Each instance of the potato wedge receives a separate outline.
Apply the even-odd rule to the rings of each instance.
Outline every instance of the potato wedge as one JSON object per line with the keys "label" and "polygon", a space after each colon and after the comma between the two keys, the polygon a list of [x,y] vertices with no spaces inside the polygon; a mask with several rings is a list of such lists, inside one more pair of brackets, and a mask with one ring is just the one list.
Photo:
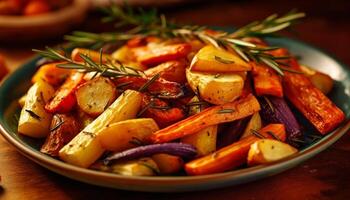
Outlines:
{"label": "potato wedge", "polygon": [[248,153],[248,165],[251,166],[255,165],[264,164],[276,161],[287,157],[298,152],[299,151],[295,148],[285,143],[281,142],[277,140],[269,139],[261,139],[252,144]]}
{"label": "potato wedge", "polygon": [[5,60],[0,54],[0,82],[4,76],[5,77],[8,73],[9,71],[6,66]]}
{"label": "potato wedge", "polygon": [[186,69],[186,76],[189,84],[193,91],[198,91],[201,97],[208,102],[213,104],[220,105],[233,101],[241,95],[243,90],[244,84],[244,79],[245,73],[239,73],[241,74],[233,73],[227,73],[218,75],[214,74],[199,72],[190,71],[189,69]]}
{"label": "potato wedge", "polygon": [[314,85],[316,87],[320,90],[325,94],[328,94],[332,89],[334,84],[334,80],[328,75],[321,72],[315,70],[310,67],[304,65],[300,65],[300,68],[304,73],[310,80]]}
{"label": "potato wedge", "polygon": [[113,123],[133,118],[135,118],[139,110],[142,98],[142,94],[136,91],[127,90],[122,94],[97,118],[90,124],[86,127],[70,142],[61,149],[59,153],[59,157],[66,162],[75,165],[87,168],[86,167],[90,166],[94,162],[103,154],[104,150],[96,136],[99,131],[110,124]]}
{"label": "potato wedge", "polygon": [[43,80],[47,82],[51,85],[54,86],[58,86],[63,83],[66,78],[68,77],[72,70],[68,69],[65,69],[57,67],[58,64],[64,64],[64,62],[56,62],[54,63],[50,63],[42,65],[32,78],[32,83],[34,83],[38,81],[42,81]]}
{"label": "potato wedge", "polygon": [[47,136],[49,132],[50,122],[51,124],[52,115],[45,110],[45,104],[51,99],[55,92],[52,86],[46,82],[42,81],[38,81],[28,90],[26,100],[21,112],[18,124],[18,132],[25,135],[36,138],[42,138]]}
{"label": "potato wedge", "polygon": [[164,175],[171,174],[175,173],[179,171],[183,168],[184,164],[184,162],[181,157],[171,155],[167,154],[156,154],[151,157],[156,163],[159,169],[160,173]]}
{"label": "potato wedge", "polygon": [[138,143],[146,143],[145,139],[150,135],[156,131],[159,130],[158,126],[154,120],[150,118],[141,118],[137,119],[133,119],[117,122],[110,125],[106,127],[101,129],[97,134],[102,147],[108,150],[117,152],[129,149],[130,148],[136,147]]}
{"label": "potato wedge", "polygon": [[[89,57],[95,62],[99,62],[100,60],[100,52],[88,49],[80,48],[76,48],[72,51],[71,55],[71,59],[74,61],[79,62],[84,62],[84,59],[79,55],[84,55]],[[105,63],[109,60],[111,60],[111,56],[103,53],[102,56],[102,62]]]}
{"label": "potato wedge", "polygon": [[24,95],[20,98],[18,100],[18,104],[23,108],[24,105],[26,100],[27,94]]}
{"label": "potato wedge", "polygon": [[112,53],[112,58],[113,60],[117,60],[123,63],[127,66],[132,68],[135,69],[143,71],[147,69],[147,67],[137,62],[135,56],[133,56],[132,52],[128,46],[123,46],[117,50],[116,51]]}
{"label": "potato wedge", "polygon": [[227,51],[222,49],[219,49],[213,46],[206,46],[201,49],[197,53],[192,60],[190,67],[191,71],[211,72],[216,73],[234,72],[243,71],[251,71],[251,66],[240,58],[239,56],[232,52]]}
{"label": "potato wedge", "polygon": [[83,111],[92,116],[98,116],[116,99],[117,93],[116,86],[115,88],[114,83],[107,78],[103,77],[97,77],[79,86],[75,93],[78,105]]}
{"label": "potato wedge", "polygon": [[246,127],[241,137],[240,136],[240,140],[252,134],[251,130],[253,130],[257,131],[261,129],[262,127],[262,122],[259,112],[255,112],[257,113],[253,114]]}

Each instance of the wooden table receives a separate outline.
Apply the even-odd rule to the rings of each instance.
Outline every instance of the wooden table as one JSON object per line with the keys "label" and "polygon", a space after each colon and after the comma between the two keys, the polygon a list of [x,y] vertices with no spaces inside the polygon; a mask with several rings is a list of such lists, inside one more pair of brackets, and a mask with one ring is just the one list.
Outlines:
{"label": "wooden table", "polygon": [[[289,199],[350,199],[350,134],[348,133],[333,146],[301,165],[281,174],[255,182],[242,185],[209,191],[201,192],[170,194],[141,193],[116,190],[93,186],[74,181],[56,174],[43,168],[22,156],[0,136],[0,171],[2,178],[0,193],[0,199],[109,199],[194,199]],[[185,22],[191,22],[206,25],[243,25],[255,19],[259,19],[275,12],[286,12],[292,8],[296,8],[307,12],[309,17],[301,24],[297,26],[298,38],[304,41],[327,50],[337,57],[346,64],[350,66],[349,48],[350,44],[350,28],[349,24],[350,14],[349,10],[350,6],[349,1],[328,1],[324,0],[300,2],[290,2],[270,1],[266,2],[258,1],[241,1],[231,2],[227,1],[219,2],[219,1],[188,5],[174,8],[163,8],[164,12],[178,21]],[[11,70],[13,70],[31,55],[30,51],[31,47],[25,48],[18,48],[0,47],[0,53],[4,53],[7,58]]]}

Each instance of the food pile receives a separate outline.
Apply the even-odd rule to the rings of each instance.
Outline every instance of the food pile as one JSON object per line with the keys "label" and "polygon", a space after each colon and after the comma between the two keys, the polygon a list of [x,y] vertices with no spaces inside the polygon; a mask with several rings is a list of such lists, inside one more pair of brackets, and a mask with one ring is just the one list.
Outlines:
{"label": "food pile", "polygon": [[[181,174],[194,175],[212,174],[235,169],[274,162],[297,153],[299,148],[304,148],[307,136],[295,116],[297,109],[318,132],[320,136],[330,133],[345,119],[344,113],[328,99],[327,95],[333,86],[333,81],[330,76],[300,64],[297,60],[287,49],[269,46],[263,39],[251,36],[253,24],[232,33],[204,28],[185,27],[173,28],[161,18],[161,25],[147,24],[147,27],[157,27],[165,33],[174,33],[166,36],[159,33],[129,32],[108,37],[108,34],[78,33],[68,39],[82,42],[70,51],[55,50],[50,48],[38,52],[47,58],[32,78],[32,85],[26,94],[19,101],[22,107],[18,125],[18,132],[29,137],[46,139],[40,151],[73,165],[125,175],[141,176]],[[276,16],[265,19],[262,23],[265,29],[258,30],[262,33],[272,33],[288,26],[284,25],[301,16],[294,13],[280,18]],[[97,46],[86,48],[81,47],[95,39],[119,46],[114,51],[107,51],[107,46],[94,50]]]}

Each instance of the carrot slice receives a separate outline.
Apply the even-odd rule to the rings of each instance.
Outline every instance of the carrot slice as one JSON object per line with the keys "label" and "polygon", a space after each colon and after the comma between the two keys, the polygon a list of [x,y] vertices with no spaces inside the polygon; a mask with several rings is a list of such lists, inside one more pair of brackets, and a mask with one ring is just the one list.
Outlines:
{"label": "carrot slice", "polygon": [[[259,140],[260,138],[252,134],[253,135],[248,136],[241,140],[223,148],[213,153],[190,162],[185,165],[185,169],[188,175],[200,175],[216,173],[223,172],[239,166],[246,163],[248,154],[251,144]],[[286,137],[285,128],[283,124],[270,124],[258,131],[263,137],[274,139],[274,136],[278,137],[281,141],[285,141]],[[271,131],[274,135],[270,134]]]}
{"label": "carrot slice", "polygon": [[48,112],[53,113],[64,113],[68,112],[75,106],[76,102],[75,92],[77,88],[80,84],[84,82],[84,78],[83,80],[84,75],[83,73],[75,72],[74,71],[67,79],[63,84],[56,92],[53,99],[48,103],[46,104],[45,108]]}
{"label": "carrot slice", "polygon": [[252,68],[252,72],[254,84],[255,91],[258,96],[269,95],[277,96],[278,97],[283,97],[283,88],[282,86],[280,77],[270,68],[254,62],[251,62]]}
{"label": "carrot slice", "polygon": [[139,62],[144,65],[151,66],[149,65],[154,65],[168,61],[173,60],[184,58],[190,53],[191,49],[191,45],[187,43],[180,43],[182,44],[160,45],[162,44],[149,45],[136,48],[132,49],[137,60]]}
{"label": "carrot slice", "polygon": [[243,118],[248,116],[260,110],[260,105],[256,98],[252,95],[248,95],[247,97],[242,98],[230,103],[227,103],[223,105],[210,107],[199,113],[194,115],[156,132],[149,139],[154,143],[162,143],[174,140],[182,137],[188,135],[195,133],[209,126],[215,125],[221,123],[228,122]]}

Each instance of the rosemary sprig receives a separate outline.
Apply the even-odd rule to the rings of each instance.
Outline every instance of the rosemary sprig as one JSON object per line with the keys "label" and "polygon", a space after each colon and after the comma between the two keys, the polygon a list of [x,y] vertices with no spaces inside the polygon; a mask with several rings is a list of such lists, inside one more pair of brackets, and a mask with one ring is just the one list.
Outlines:
{"label": "rosemary sprig", "polygon": [[161,73],[158,73],[155,75],[142,86],[140,87],[139,92],[145,92],[148,88],[148,87],[154,83],[158,78],[159,80],[160,74]]}
{"label": "rosemary sprig", "polygon": [[29,113],[30,116],[40,121],[41,119],[41,117],[31,110],[26,109],[25,111]]}
{"label": "rosemary sprig", "polygon": [[261,134],[257,131],[253,129],[250,130],[252,134],[253,134],[257,137],[261,139],[265,139],[266,137]]}
{"label": "rosemary sprig", "polygon": [[232,109],[222,109],[217,112],[219,114],[225,114],[234,112],[234,110]]}
{"label": "rosemary sprig", "polygon": [[82,70],[85,72],[94,72],[99,73],[103,76],[113,77],[136,76],[141,76],[142,72],[136,70],[129,67],[124,66],[122,63],[118,63],[119,66],[117,66],[110,60],[108,64],[102,63],[103,58],[102,49],[100,52],[99,62],[96,62],[91,59],[89,55],[79,54],[83,61],[82,63],[74,61],[70,58],[64,55],[62,55],[57,51],[51,48],[46,47],[46,51],[38,50],[34,49],[34,51],[45,57],[49,58],[53,60],[57,60],[66,61],[66,64],[62,64],[56,65],[61,68],[72,69]]}

